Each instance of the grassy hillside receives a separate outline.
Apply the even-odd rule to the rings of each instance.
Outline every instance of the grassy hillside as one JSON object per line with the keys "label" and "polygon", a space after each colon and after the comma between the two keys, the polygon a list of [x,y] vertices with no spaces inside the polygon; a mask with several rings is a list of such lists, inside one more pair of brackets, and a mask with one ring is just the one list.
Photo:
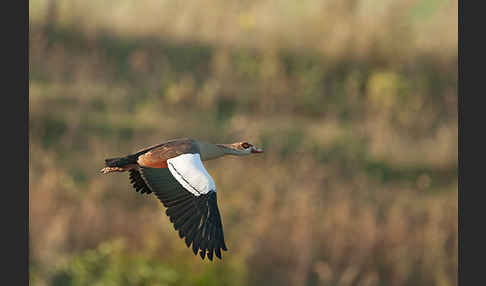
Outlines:
{"label": "grassy hillside", "polygon": [[[35,1],[30,1],[30,135],[30,279],[32,285],[455,285],[457,280],[458,247],[457,206],[457,2],[436,0],[416,1],[270,1],[137,1]],[[266,149],[264,155],[241,158],[225,158],[204,163],[216,182],[228,249],[222,261],[208,262],[194,256],[175,232],[156,197],[134,193],[125,174],[99,175],[105,158],[129,153],[167,139],[188,136],[217,144],[246,140]]]}

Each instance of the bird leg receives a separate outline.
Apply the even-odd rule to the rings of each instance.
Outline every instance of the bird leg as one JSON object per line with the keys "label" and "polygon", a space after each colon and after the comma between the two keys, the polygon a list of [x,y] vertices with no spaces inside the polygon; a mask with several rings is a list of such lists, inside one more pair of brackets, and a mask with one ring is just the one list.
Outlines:
{"label": "bird leg", "polygon": [[131,169],[138,169],[138,165],[133,164],[129,164],[122,167],[105,167],[100,170],[101,173],[104,174],[110,173],[113,172],[122,172],[127,171]]}
{"label": "bird leg", "polygon": [[106,174],[112,172],[120,172],[127,171],[123,168],[119,167],[105,167],[99,171],[103,174]]}

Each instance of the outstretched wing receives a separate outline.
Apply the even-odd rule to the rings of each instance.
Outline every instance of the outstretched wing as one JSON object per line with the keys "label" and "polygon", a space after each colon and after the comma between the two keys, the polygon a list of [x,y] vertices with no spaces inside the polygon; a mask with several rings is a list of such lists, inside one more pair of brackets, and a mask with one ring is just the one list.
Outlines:
{"label": "outstretched wing", "polygon": [[221,218],[217,204],[217,197],[213,180],[204,167],[200,159],[199,153],[193,154],[187,153],[167,160],[167,164],[168,168],[161,168],[141,167],[140,172],[141,176],[148,187],[159,199],[166,208],[166,213],[169,217],[180,237],[184,239],[187,246],[191,247],[196,256],[198,251],[203,260],[207,256],[212,261],[213,253],[221,260],[221,250],[228,250],[225,244]]}

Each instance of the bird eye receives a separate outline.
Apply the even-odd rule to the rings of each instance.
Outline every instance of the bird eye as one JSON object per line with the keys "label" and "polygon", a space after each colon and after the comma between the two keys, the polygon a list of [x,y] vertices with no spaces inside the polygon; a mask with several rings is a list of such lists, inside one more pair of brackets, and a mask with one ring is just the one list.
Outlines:
{"label": "bird eye", "polygon": [[244,142],[241,146],[246,149],[250,147],[252,145],[248,144],[250,143]]}

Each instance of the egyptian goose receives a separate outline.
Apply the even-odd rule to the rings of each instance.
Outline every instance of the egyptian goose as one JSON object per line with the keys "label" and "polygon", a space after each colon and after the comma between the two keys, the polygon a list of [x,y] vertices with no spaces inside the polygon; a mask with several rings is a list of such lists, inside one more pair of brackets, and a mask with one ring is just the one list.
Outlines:
{"label": "egyptian goose", "polygon": [[133,154],[122,157],[105,159],[105,166],[100,172],[104,174],[115,172],[129,172],[130,182],[137,192],[144,194],[154,193],[166,208],[166,212],[175,229],[189,248],[192,242],[192,249],[195,255],[199,252],[202,259],[207,255],[208,259],[212,261],[213,253],[221,260],[221,249],[227,251],[225,243],[221,219],[217,204],[216,189],[214,181],[205,168],[202,161],[214,159],[226,155],[247,155],[255,153],[263,153],[262,149],[257,148],[248,142],[239,142],[231,144],[214,144],[202,142],[188,138],[181,138],[168,141],[139,151]]}

